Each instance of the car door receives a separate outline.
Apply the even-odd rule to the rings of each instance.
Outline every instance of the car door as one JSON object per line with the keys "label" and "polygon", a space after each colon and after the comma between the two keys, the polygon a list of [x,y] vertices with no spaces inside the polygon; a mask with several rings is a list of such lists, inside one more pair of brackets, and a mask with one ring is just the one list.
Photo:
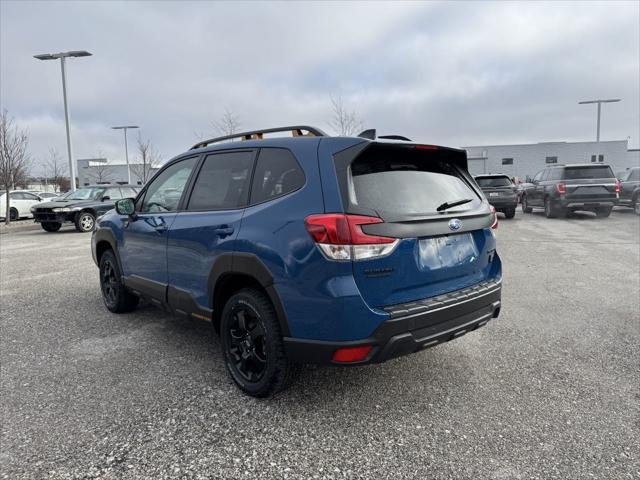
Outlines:
{"label": "car door", "polygon": [[255,154],[255,149],[243,149],[210,154],[206,156],[199,167],[190,193],[185,202],[185,209],[177,214],[169,230],[167,255],[169,278],[168,301],[173,308],[186,312],[197,313],[208,318],[210,310],[208,278],[214,263],[222,255],[234,251],[244,209],[247,204]]}
{"label": "car door", "polygon": [[37,195],[27,192],[20,192],[22,198],[18,201],[20,205],[19,212],[20,216],[24,216],[27,217],[32,216],[31,211],[31,207],[41,202],[41,199]]}
{"label": "car door", "polygon": [[532,181],[533,186],[527,190],[527,200],[529,205],[536,205],[540,204],[539,199],[542,198],[540,192],[541,188],[543,188],[540,184],[541,179],[543,174],[546,170],[542,170],[535,175]]}
{"label": "car door", "polygon": [[156,176],[136,202],[136,211],[133,217],[123,217],[122,242],[120,249],[121,262],[127,286],[154,299],[162,302],[166,302],[167,270],[167,261],[166,248],[169,228],[174,220],[184,192],[198,159],[198,155],[173,162],[166,167]]}

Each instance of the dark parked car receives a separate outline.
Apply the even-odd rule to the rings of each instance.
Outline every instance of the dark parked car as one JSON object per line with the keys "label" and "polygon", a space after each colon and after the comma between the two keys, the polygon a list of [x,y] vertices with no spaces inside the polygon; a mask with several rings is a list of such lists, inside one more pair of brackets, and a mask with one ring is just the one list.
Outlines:
{"label": "dark parked car", "polygon": [[620,186],[619,205],[633,208],[636,214],[640,215],[640,167],[634,167],[625,171],[619,176]]}
{"label": "dark parked car", "polygon": [[500,174],[477,175],[475,179],[481,189],[487,198],[490,204],[494,206],[497,212],[501,212],[509,219],[514,217],[518,202],[518,190],[509,176]]}
{"label": "dark parked car", "polygon": [[[243,391],[254,396],[268,396],[285,387],[296,364],[360,365],[381,362],[451,340],[484,325],[499,314],[501,305],[501,265],[492,228],[496,216],[467,170],[466,151],[377,137],[369,130],[360,137],[330,137],[314,127],[298,126],[250,132],[204,141],[167,163],[145,186],[136,199],[118,200],[116,208],[100,218],[91,242],[106,308],[117,313],[134,309],[140,296],[183,316],[209,321],[220,334],[223,357],[230,376]],[[292,132],[293,137],[268,137],[275,132]],[[227,142],[234,137],[245,141]]]}
{"label": "dark parked car", "polygon": [[113,208],[116,200],[135,196],[139,190],[138,186],[120,185],[97,185],[83,187],[73,192],[67,194],[62,198],[58,198],[50,202],[41,203],[31,208],[35,221],[40,223],[42,228],[49,232],[59,231],[63,223],[73,223],[79,232],[91,232],[95,226],[96,218]]}
{"label": "dark parked car", "polygon": [[620,189],[620,184],[609,165],[601,164],[574,164],[572,165],[559,165],[549,166],[535,175],[532,181],[532,185],[524,191],[522,199],[522,209],[524,213],[531,213],[534,207],[544,208],[545,214],[548,218],[564,216],[569,212],[578,210],[595,212],[598,217],[608,217],[614,205],[618,204],[618,196]]}

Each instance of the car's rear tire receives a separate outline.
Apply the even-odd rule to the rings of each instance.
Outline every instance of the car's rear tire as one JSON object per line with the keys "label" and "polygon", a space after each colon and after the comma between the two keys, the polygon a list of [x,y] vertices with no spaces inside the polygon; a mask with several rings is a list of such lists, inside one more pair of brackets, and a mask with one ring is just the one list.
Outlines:
{"label": "car's rear tire", "polygon": [[516,213],[516,209],[515,207],[513,208],[509,208],[504,210],[504,214],[507,219],[513,219]]}
{"label": "car's rear tire", "polygon": [[596,216],[601,218],[605,218],[610,216],[612,209],[612,207],[600,207],[595,209]]}
{"label": "car's rear tire", "polygon": [[122,275],[116,257],[112,250],[107,250],[101,255],[99,265],[101,291],[105,305],[112,313],[124,313],[135,309],[139,301],[138,297],[127,290],[122,281]]}
{"label": "car's rear tire", "polygon": [[546,196],[544,203],[544,209],[546,218],[556,218],[557,214],[556,210],[554,209],[550,198]]}
{"label": "car's rear tire", "polygon": [[61,228],[62,224],[58,222],[42,222],[41,224],[41,228],[46,231],[49,232],[55,232],[59,230]]}
{"label": "car's rear tire", "polygon": [[289,384],[298,366],[289,362],[285,354],[280,326],[273,306],[267,296],[259,290],[248,288],[239,291],[229,298],[222,311],[220,329],[222,348],[225,365],[232,379],[243,392],[253,397],[269,397],[286,388]]}
{"label": "car's rear tire", "polygon": [[532,213],[533,209],[528,204],[527,196],[525,195],[523,195],[521,203],[523,213],[528,214]]}
{"label": "car's rear tire", "polygon": [[95,216],[90,212],[81,212],[76,215],[75,224],[76,230],[80,232],[85,233],[93,231],[95,227]]}
{"label": "car's rear tire", "polygon": [[10,209],[9,218],[10,216],[10,221],[15,221],[19,219],[19,214],[17,209],[12,207]]}
{"label": "car's rear tire", "polygon": [[640,198],[636,198],[634,202],[634,210],[637,215],[640,215]]}

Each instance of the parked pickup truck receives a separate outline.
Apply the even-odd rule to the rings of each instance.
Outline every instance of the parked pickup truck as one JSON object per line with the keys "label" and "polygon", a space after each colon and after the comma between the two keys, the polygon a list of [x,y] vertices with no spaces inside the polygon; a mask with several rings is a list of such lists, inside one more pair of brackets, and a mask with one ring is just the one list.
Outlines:
{"label": "parked pickup truck", "polygon": [[624,206],[633,208],[636,214],[640,215],[640,167],[634,167],[627,170],[620,175],[619,178],[620,183],[619,206]]}
{"label": "parked pickup truck", "polygon": [[598,217],[608,217],[614,205],[618,204],[620,188],[620,184],[609,165],[599,163],[597,164],[579,164],[550,166],[539,172],[533,178],[531,186],[524,191],[522,199],[522,209],[524,213],[531,213],[534,207],[544,208],[546,217],[551,218],[564,216],[569,212],[578,210],[595,212]]}

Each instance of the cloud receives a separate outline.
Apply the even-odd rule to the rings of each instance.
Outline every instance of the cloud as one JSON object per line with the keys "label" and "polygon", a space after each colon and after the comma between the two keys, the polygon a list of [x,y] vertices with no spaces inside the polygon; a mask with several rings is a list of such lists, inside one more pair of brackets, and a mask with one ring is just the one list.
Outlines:
{"label": "cloud", "polygon": [[166,158],[182,152],[198,139],[194,133],[214,135],[211,125],[227,108],[238,114],[245,129],[306,122],[327,129],[330,116],[329,94],[339,92],[364,119],[366,127],[384,132],[404,134],[421,141],[451,145],[514,143],[556,140],[588,140],[594,136],[595,110],[576,103],[583,99],[614,96],[624,101],[604,107],[602,133],[604,139],[630,139],[637,147],[640,128],[640,10],[637,3],[446,2],[442,3],[322,2],[0,2],[0,102],[31,132],[31,150],[38,159],[52,146],[66,152],[59,66],[54,62],[38,62],[32,54],[86,48],[95,56],[68,61],[69,92],[76,156],[85,159],[103,150],[111,160],[123,158],[122,136],[109,127],[127,122],[142,126],[141,134],[153,141]]}

